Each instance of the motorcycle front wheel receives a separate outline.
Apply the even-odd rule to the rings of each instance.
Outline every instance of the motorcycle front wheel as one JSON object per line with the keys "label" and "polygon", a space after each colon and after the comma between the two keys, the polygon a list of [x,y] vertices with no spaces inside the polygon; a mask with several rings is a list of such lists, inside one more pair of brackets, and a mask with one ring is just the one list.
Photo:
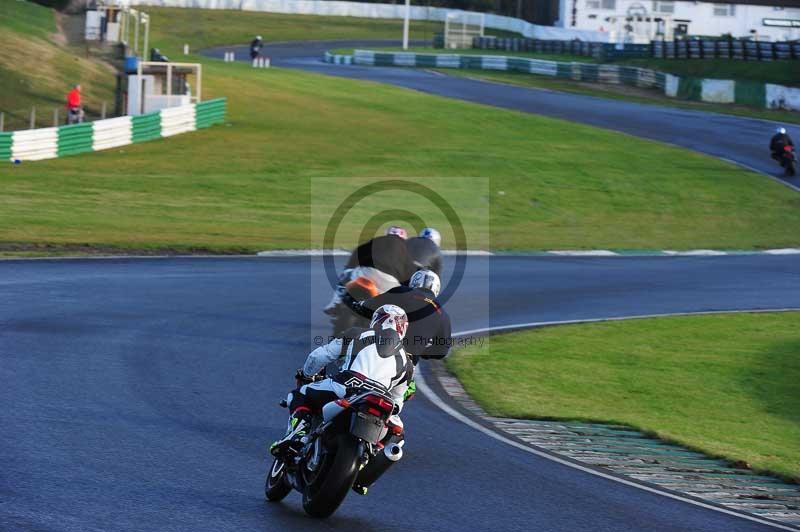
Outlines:
{"label": "motorcycle front wheel", "polygon": [[320,466],[321,470],[306,485],[303,491],[303,507],[308,515],[319,518],[325,518],[333,514],[340,505],[353,485],[358,471],[362,448],[359,440],[350,434],[344,434],[338,437],[336,447],[328,450]]}
{"label": "motorcycle front wheel", "polygon": [[292,489],[286,477],[285,464],[282,459],[276,458],[267,474],[265,482],[265,498],[270,501],[275,502],[280,501],[286,497]]}

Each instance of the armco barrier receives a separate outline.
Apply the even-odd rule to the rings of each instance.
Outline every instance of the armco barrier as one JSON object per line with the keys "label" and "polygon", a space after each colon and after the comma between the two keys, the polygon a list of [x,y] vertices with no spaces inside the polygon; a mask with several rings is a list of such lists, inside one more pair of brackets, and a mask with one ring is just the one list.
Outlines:
{"label": "armco barrier", "polygon": [[158,112],[137,116],[126,116],[86,123],[49,128],[0,133],[0,160],[29,161],[53,158],[112,148],[192,131],[224,122],[226,113],[226,102],[225,97],[196,104],[164,109]]}
{"label": "armco barrier", "polygon": [[[666,81],[665,75],[652,70],[635,67],[624,67],[573,62],[563,62],[496,55],[446,54],[426,54],[403,52],[378,52],[367,50],[355,50],[352,56],[337,55],[327,52],[324,57],[325,62],[340,64],[352,64],[374,66],[405,66],[472,69],[507,71],[562,77],[578,80],[630,85],[647,88],[664,88]],[[350,63],[346,63],[345,58],[350,58]]]}
{"label": "armco barrier", "polygon": [[326,52],[323,60],[330,63],[375,66],[405,66],[494,70],[519,72],[567,78],[575,80],[611,84],[619,84],[662,90],[667,97],[716,103],[734,103],[776,109],[800,111],[800,88],[742,81],[679,77],[645,68],[576,62],[563,62],[497,55],[457,54],[424,54],[405,52],[379,52],[367,50],[355,50],[353,55],[338,55]]}

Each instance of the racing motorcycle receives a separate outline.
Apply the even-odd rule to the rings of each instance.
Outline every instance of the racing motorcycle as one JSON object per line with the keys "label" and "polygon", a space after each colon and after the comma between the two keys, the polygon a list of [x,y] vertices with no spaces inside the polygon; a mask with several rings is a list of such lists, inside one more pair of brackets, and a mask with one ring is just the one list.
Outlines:
{"label": "racing motorcycle", "polygon": [[779,162],[784,169],[786,176],[794,176],[796,172],[797,161],[795,152],[794,147],[790,145],[785,145],[782,153],[781,154]]}
{"label": "racing motorcycle", "polygon": [[[349,392],[346,397],[326,404],[321,413],[313,416],[308,433],[292,446],[278,453],[273,462],[265,480],[265,496],[268,501],[281,501],[294,489],[302,494],[302,504],[306,513],[314,517],[325,518],[334,513],[351,489],[362,494],[394,463],[403,457],[402,429],[388,423],[396,405],[385,391],[371,385],[354,374],[344,383]],[[285,399],[280,406],[287,407]]]}

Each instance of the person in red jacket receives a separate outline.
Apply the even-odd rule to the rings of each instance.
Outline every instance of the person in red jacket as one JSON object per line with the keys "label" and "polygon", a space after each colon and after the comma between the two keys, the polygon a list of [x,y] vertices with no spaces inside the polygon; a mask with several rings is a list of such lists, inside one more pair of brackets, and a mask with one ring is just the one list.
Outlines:
{"label": "person in red jacket", "polygon": [[67,98],[68,123],[71,124],[79,123],[83,121],[83,113],[81,105],[81,85],[75,85],[73,89],[68,93]]}

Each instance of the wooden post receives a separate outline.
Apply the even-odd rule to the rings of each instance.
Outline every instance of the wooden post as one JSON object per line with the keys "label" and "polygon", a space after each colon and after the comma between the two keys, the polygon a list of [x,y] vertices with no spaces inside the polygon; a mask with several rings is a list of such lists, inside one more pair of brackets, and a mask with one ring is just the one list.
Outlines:
{"label": "wooden post", "polygon": [[101,113],[101,119],[105,119],[106,118],[107,106],[106,102],[104,101],[102,102]]}
{"label": "wooden post", "polygon": [[53,114],[53,125],[54,127],[58,127],[59,123],[59,113],[58,108],[55,108]]}
{"label": "wooden post", "polygon": [[30,129],[34,129],[35,127],[35,107],[32,107],[30,115]]}
{"label": "wooden post", "polygon": [[0,132],[4,131],[4,112],[0,112]]}

